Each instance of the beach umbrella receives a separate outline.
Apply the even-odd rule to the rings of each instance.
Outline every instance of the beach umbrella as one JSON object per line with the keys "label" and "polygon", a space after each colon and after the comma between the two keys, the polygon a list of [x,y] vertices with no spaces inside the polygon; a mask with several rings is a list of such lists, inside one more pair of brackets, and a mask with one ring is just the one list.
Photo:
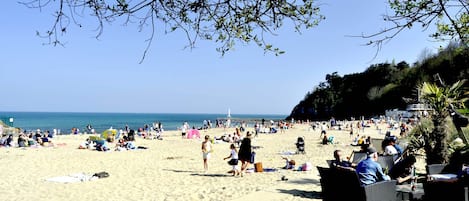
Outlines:
{"label": "beach umbrella", "polygon": [[101,134],[101,138],[106,139],[107,139],[112,136],[114,139],[117,135],[117,130],[115,129],[108,129],[102,132],[104,133]]}

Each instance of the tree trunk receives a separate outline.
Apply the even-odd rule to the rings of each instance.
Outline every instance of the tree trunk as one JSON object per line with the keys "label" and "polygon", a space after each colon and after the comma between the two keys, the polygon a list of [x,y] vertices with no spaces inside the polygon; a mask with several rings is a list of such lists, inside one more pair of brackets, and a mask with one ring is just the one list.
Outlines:
{"label": "tree trunk", "polygon": [[446,163],[448,160],[448,154],[447,133],[448,133],[447,128],[448,128],[446,124],[446,117],[441,115],[439,115],[434,117],[433,121],[434,127],[433,131],[430,133],[429,142],[432,146],[433,144],[433,149],[428,153],[427,154],[427,164],[439,164]]}

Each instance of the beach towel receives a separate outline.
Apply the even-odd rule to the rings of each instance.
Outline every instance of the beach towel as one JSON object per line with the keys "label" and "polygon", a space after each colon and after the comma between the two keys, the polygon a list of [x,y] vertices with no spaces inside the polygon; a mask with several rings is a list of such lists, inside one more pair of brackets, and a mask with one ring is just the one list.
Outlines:
{"label": "beach towel", "polygon": [[275,168],[263,168],[263,172],[275,172],[278,170]]}
{"label": "beach towel", "polygon": [[76,174],[71,174],[67,176],[62,176],[50,178],[49,178],[45,180],[51,182],[64,183],[73,183],[91,181],[96,180],[99,178],[90,174],[80,173],[74,173]]}
{"label": "beach towel", "polygon": [[46,179],[46,181],[61,183],[71,183],[84,182],[97,180],[97,179],[109,177],[109,173],[105,172],[100,172],[93,174],[77,173],[71,174],[67,176],[62,176],[50,178]]}
{"label": "beach towel", "polygon": [[283,151],[285,152],[280,152],[281,155],[294,155],[297,153],[294,151]]}

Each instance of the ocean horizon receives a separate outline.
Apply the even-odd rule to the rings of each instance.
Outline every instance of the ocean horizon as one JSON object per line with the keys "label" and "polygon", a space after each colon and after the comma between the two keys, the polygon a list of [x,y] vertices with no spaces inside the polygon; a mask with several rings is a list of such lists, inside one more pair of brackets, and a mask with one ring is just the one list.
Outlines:
{"label": "ocean horizon", "polygon": [[[122,129],[127,125],[132,129],[136,130],[142,128],[146,125],[152,126],[156,122],[160,122],[163,126],[164,130],[176,130],[181,126],[183,122],[188,122],[190,126],[199,127],[203,126],[203,120],[210,120],[215,127],[216,119],[222,119],[227,118],[227,114],[214,114],[192,113],[136,113],[106,112],[98,112],[94,113],[90,112],[9,112],[0,112],[0,119],[6,123],[13,117],[13,126],[28,131],[32,131],[37,129],[46,130],[60,129],[60,133],[65,134],[71,133],[71,128],[77,128],[84,132],[86,127],[89,123],[98,134],[109,128]],[[284,119],[289,115],[267,114],[231,114],[231,119],[243,120],[264,119],[267,121]],[[233,122],[235,127],[237,122]]]}

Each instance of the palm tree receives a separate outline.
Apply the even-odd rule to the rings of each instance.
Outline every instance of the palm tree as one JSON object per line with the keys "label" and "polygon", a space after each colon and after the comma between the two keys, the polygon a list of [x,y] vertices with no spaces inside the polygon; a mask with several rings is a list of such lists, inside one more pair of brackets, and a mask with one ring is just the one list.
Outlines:
{"label": "palm tree", "polygon": [[[449,133],[448,124],[448,119],[455,108],[461,108],[465,107],[464,103],[468,100],[467,96],[469,93],[462,90],[465,80],[461,80],[448,87],[440,87],[435,84],[425,82],[419,87],[421,96],[425,103],[431,106],[434,111],[431,117],[434,128],[428,135],[423,137],[427,140],[424,147],[427,158],[427,164],[431,164],[444,163],[448,162],[449,155],[448,154],[448,145],[447,138]],[[463,133],[461,138],[465,140]]]}

